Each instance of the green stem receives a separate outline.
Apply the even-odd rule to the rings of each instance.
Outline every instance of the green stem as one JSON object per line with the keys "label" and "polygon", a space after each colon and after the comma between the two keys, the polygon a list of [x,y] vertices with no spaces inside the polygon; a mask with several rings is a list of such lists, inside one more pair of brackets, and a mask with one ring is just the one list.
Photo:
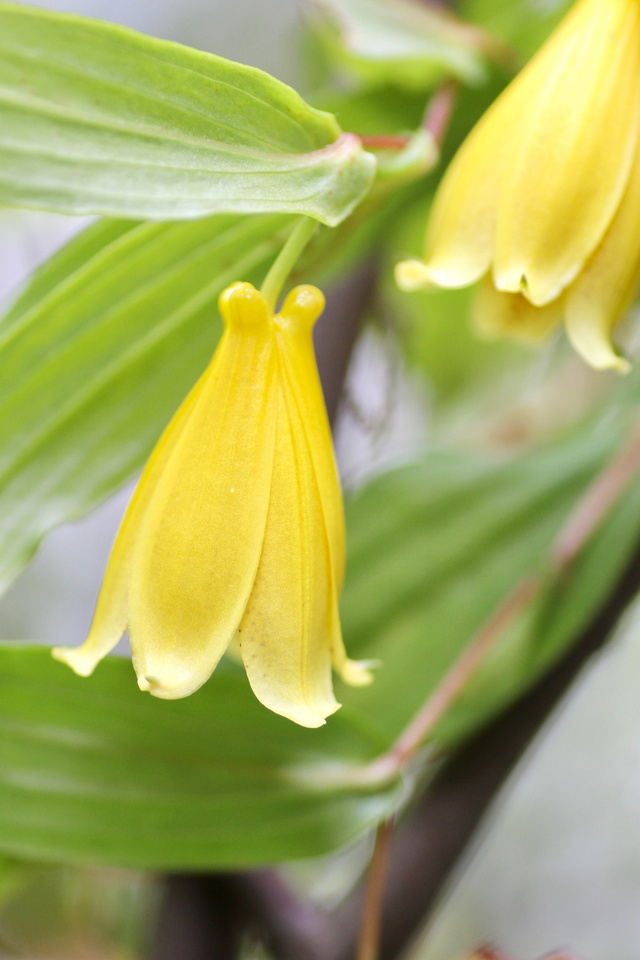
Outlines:
{"label": "green stem", "polygon": [[307,217],[302,217],[297,223],[275,261],[271,267],[261,287],[261,292],[266,300],[269,311],[274,314],[281,290],[289,275],[317,227],[317,221]]}

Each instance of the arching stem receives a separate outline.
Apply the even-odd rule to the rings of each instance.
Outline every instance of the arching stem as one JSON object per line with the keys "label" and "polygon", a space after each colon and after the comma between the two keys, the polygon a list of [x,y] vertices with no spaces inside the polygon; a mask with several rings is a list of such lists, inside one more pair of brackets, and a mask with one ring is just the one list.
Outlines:
{"label": "arching stem", "polygon": [[307,244],[310,240],[317,227],[317,221],[307,217],[302,217],[296,224],[279,254],[270,269],[262,285],[261,290],[270,312],[274,313],[282,289],[291,271],[294,267]]}

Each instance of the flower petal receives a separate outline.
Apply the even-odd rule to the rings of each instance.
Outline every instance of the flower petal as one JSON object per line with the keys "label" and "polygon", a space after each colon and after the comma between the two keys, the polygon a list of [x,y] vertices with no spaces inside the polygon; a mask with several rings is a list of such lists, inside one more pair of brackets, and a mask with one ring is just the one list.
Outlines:
{"label": "flower petal", "polygon": [[129,578],[133,553],[140,524],[158,481],[172,452],[199,397],[206,379],[214,375],[210,368],[203,375],[190,392],[164,431],[145,466],[124,516],[112,548],[90,630],[86,640],[80,647],[56,647],[51,651],[55,658],[68,664],[80,676],[89,676],[99,661],[115,647],[127,628],[128,622],[128,598]]}
{"label": "flower petal", "polygon": [[603,237],[619,205],[627,183],[638,137],[640,89],[640,6],[636,0],[581,0],[505,95],[509,98],[526,90],[526,125],[516,129],[517,147],[513,153],[501,189],[493,273],[496,286],[502,291],[523,292],[538,307],[557,297],[578,274]]}
{"label": "flower petal", "polygon": [[341,590],[344,577],[345,557],[345,536],[342,494],[334,454],[332,436],[317,368],[312,338],[312,328],[324,308],[325,300],[321,291],[314,287],[305,285],[297,287],[289,293],[279,314],[275,319],[276,333],[281,360],[291,402],[297,405],[299,418],[306,435],[323,506],[337,590]]}
{"label": "flower petal", "polygon": [[271,323],[263,297],[249,284],[235,284],[219,299],[226,330],[215,357],[216,376],[205,379],[200,396],[167,463],[141,523],[132,563],[129,624],[134,664],[140,687],[160,697],[171,699],[191,694],[209,677],[232,638],[242,618],[255,579],[264,536],[273,470],[276,414],[277,360]]}
{"label": "flower petal", "polygon": [[310,454],[321,503],[333,574],[333,588],[335,596],[330,636],[333,666],[347,683],[354,685],[366,685],[373,679],[365,664],[348,659],[344,646],[336,602],[343,585],[345,566],[345,532],[342,493],[334,453],[332,436],[316,364],[311,329],[324,307],[324,296],[316,287],[306,285],[297,287],[289,293],[279,315],[275,319],[276,333],[282,364],[283,386],[291,408],[295,408]]}
{"label": "flower petal", "polygon": [[[333,452],[332,440],[312,346],[312,328],[325,303],[321,292],[312,287],[299,287],[290,293],[279,316],[274,317],[274,330],[281,365],[274,473],[263,549],[255,585],[238,636],[248,678],[258,699],[270,709],[306,727],[319,727],[339,706],[332,692],[331,665],[337,637],[341,644],[337,597],[344,570],[344,523],[341,494]],[[359,674],[359,665],[353,664],[353,674]]]}
{"label": "flower petal", "polygon": [[562,318],[562,301],[558,300],[544,307],[535,307],[521,294],[506,293],[496,290],[491,279],[488,275],[481,282],[475,292],[471,307],[471,320],[477,332],[488,339],[507,337],[534,343],[546,338]]}
{"label": "flower petal", "polygon": [[298,415],[281,387],[278,393],[278,409],[273,480],[262,553],[253,591],[239,630],[239,641],[249,681],[256,696],[268,708],[306,727],[318,727],[339,707],[332,690],[329,633],[335,599],[332,573],[321,503],[310,454]]}
{"label": "flower petal", "polygon": [[402,288],[414,290],[431,286],[458,288],[475,283],[488,271],[494,256],[495,235],[499,200],[511,154],[524,126],[529,92],[514,83],[499,97],[484,115],[462,145],[448,168],[438,189],[430,215],[424,250],[425,270],[421,272],[415,260],[398,266],[398,282]]}
{"label": "flower petal", "polygon": [[615,325],[631,304],[637,291],[640,272],[640,156],[633,166],[625,196],[607,234],[581,274],[567,292],[565,300],[565,320],[567,333],[575,349],[589,364],[597,369],[613,368],[625,373],[629,368],[628,362],[618,354],[611,342],[611,334]]}

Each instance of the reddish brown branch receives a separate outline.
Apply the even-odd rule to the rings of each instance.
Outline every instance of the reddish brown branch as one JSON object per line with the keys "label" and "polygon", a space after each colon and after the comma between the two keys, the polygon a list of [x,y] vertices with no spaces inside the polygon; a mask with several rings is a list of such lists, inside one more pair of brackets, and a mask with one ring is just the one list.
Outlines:
{"label": "reddish brown branch", "polygon": [[393,822],[389,820],[380,824],[377,832],[375,846],[369,873],[366,890],[361,931],[357,955],[357,960],[378,960],[379,954],[381,931],[383,897],[389,851],[393,828]]}

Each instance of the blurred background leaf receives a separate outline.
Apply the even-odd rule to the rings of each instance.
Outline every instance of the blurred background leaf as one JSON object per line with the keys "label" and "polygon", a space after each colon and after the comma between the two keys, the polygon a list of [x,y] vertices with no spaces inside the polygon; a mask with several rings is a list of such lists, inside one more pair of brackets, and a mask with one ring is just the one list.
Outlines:
{"label": "blurred background leaf", "polygon": [[454,77],[466,83],[476,84],[485,77],[484,49],[488,44],[488,36],[457,19],[443,7],[429,6],[409,0],[314,0],[309,5],[309,22],[325,55],[334,67],[351,75],[366,86],[377,88],[389,84],[410,92],[428,90],[444,79]]}
{"label": "blurred background leaf", "polygon": [[342,221],[367,192],[373,179],[375,162],[354,137],[343,137],[334,118],[307,105],[292,88],[253,68],[101,22],[0,2],[0,204],[49,210],[70,214],[107,214],[111,216],[159,219],[194,218],[217,212],[283,212],[307,214],[331,225]]}
{"label": "blurred background leaf", "polygon": [[122,870],[85,867],[30,865],[22,864],[20,868],[21,882],[0,905],[0,948],[3,957],[19,960],[88,960],[133,960],[146,953],[160,898],[157,880],[151,875],[144,875]]}
{"label": "blurred background leaf", "polygon": [[[354,691],[340,690],[339,698],[362,711],[391,738],[402,729],[492,612],[527,572],[543,569],[549,547],[578,500],[625,435],[631,422],[629,410],[619,409],[617,422],[609,416],[596,428],[592,421],[559,442],[505,459],[496,453],[433,452],[414,465],[400,468],[374,480],[348,505],[348,573],[341,605],[345,636],[350,654],[378,658],[383,664],[372,687]],[[604,601],[633,550],[640,531],[640,481],[634,481],[568,575],[550,586],[525,615],[508,630],[469,687],[438,728],[437,739],[449,747],[475,731],[520,694],[563,653]]]}

